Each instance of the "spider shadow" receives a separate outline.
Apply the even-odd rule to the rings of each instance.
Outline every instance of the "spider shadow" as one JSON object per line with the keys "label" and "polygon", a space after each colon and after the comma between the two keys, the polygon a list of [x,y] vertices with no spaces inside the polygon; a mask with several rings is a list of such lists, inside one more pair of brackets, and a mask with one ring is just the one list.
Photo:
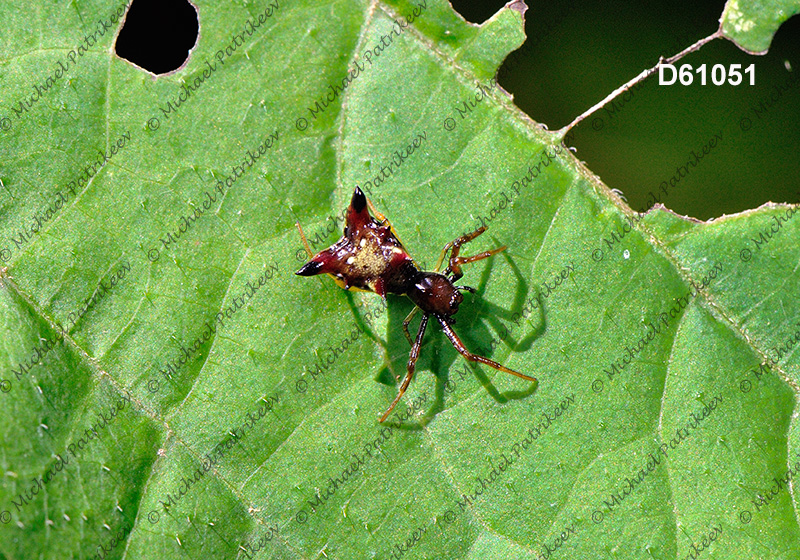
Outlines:
{"label": "spider shadow", "polygon": [[[474,294],[467,293],[456,317],[454,328],[469,351],[502,363],[513,353],[529,351],[534,341],[546,331],[545,313],[541,305],[527,318],[523,318],[523,310],[529,290],[528,284],[511,256],[501,253],[515,276],[514,297],[509,310],[483,299],[494,265],[495,256],[487,259]],[[463,372],[471,371],[491,397],[499,403],[526,398],[536,391],[538,383],[534,382],[524,390],[499,391],[484,370],[488,368],[466,360],[452,346],[435,320],[431,318],[422,343],[413,381],[410,388],[420,381],[420,375],[430,371],[436,377],[433,402],[417,422],[399,422],[393,418],[405,414],[409,403],[402,399],[385,425],[404,430],[422,430],[444,407],[446,393],[455,391],[460,384],[465,391],[463,373],[458,382],[451,381],[451,369],[458,360],[464,362]],[[402,322],[414,306],[407,297],[389,295],[387,337],[385,342],[370,332],[370,337],[381,343],[386,351],[386,363],[375,380],[397,390],[407,371],[406,366],[411,348],[403,332]],[[413,339],[419,324],[419,315],[408,327]],[[430,402],[425,390],[415,392],[424,397],[424,403]],[[532,326],[531,331],[521,339],[518,335]],[[504,356],[495,356],[498,349],[504,350]],[[519,383],[529,383],[518,378]],[[534,376],[535,372],[523,372]],[[459,283],[464,284],[463,277]]]}

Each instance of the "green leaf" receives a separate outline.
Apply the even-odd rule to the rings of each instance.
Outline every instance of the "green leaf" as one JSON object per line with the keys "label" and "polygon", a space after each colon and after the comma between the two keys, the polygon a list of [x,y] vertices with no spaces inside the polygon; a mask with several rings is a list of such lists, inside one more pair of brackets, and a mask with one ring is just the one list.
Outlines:
{"label": "green leaf", "polygon": [[732,41],[745,51],[756,54],[765,54],[771,43],[773,37],[782,23],[794,15],[800,12],[800,3],[796,0],[728,0],[725,5],[721,21],[721,28],[724,36]]}
{"label": "green leaf", "polygon": [[[14,111],[118,5],[48,5],[2,4],[2,20],[27,24],[5,27],[4,45],[0,238],[2,453],[0,457],[0,557],[5,558],[471,558],[575,558],[683,558],[706,546],[708,558],[797,557],[800,552],[795,489],[786,483],[798,470],[796,399],[800,310],[797,207],[773,204],[704,224],[658,207],[642,216],[633,212],[560,144],[561,138],[530,121],[491,80],[499,64],[523,40],[521,3],[512,3],[481,27],[466,23],[444,2],[272,2],[277,7],[253,33],[232,38],[270,5],[199,3],[201,37],[185,69],[156,79],[112,55],[112,33],[105,34],[19,116]],[[430,269],[444,243],[485,223],[489,231],[463,249],[466,255],[506,244],[506,252],[466,267],[463,282],[478,289],[466,296],[454,326],[468,348],[539,379],[536,387],[503,372],[465,364],[435,324],[425,337],[416,377],[387,426],[376,422],[393,398],[410,351],[400,327],[411,307],[406,298],[346,292],[327,279],[294,276],[306,257],[293,223],[299,221],[317,251],[339,238],[341,215],[357,183],[392,223],[411,254]],[[719,133],[724,142],[739,143],[740,127],[733,120]],[[103,166],[92,167],[114,145],[118,150]],[[418,11],[409,27],[393,22]]]}

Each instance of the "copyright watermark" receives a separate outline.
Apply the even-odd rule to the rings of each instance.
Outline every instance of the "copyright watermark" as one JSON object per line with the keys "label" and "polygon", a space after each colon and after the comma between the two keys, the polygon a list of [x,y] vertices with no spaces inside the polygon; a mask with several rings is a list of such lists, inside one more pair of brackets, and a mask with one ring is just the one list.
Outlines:
{"label": "copyright watermark", "polygon": [[740,259],[744,262],[749,262],[752,258],[752,252],[749,248],[745,248],[740,251],[739,255]]}
{"label": "copyright watermark", "polygon": [[740,127],[742,131],[749,131],[752,127],[752,123],[751,119],[747,117],[743,117],[740,121]]}
{"label": "copyright watermark", "polygon": [[752,383],[748,380],[742,380],[739,385],[739,388],[742,393],[748,393],[752,388]]}

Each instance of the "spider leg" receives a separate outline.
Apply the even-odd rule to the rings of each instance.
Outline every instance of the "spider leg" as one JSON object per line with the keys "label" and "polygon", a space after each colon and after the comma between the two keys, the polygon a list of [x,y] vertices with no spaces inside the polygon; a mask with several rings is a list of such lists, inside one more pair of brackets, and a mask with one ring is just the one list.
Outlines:
{"label": "spider leg", "polygon": [[295,224],[298,229],[304,246],[309,258],[313,258],[313,254],[308,243],[301,226],[299,222],[295,222],[297,223]]}
{"label": "spider leg", "polygon": [[372,213],[379,222],[384,226],[389,228],[391,232],[394,236],[400,243],[404,247],[405,247],[396,231],[393,226],[391,222],[381,213],[374,206],[369,198],[367,198],[367,202],[368,206]]}
{"label": "spider leg", "polygon": [[531,382],[537,382],[536,378],[520,373],[505,367],[498,363],[484,357],[470,353],[463,344],[451,327],[447,322],[443,316],[436,316],[444,332],[458,352],[465,358],[470,361],[478,362],[491,367],[500,371],[506,372]]}
{"label": "spider leg", "polygon": [[469,257],[460,257],[459,253],[462,246],[487,231],[485,226],[470,233],[464,235],[446,244],[437,262],[435,271],[439,272],[448,251],[452,249],[447,268],[445,270],[444,275],[452,274],[451,281],[455,282],[463,276],[461,265],[484,259],[506,249],[506,246],[483,252],[479,254]]}
{"label": "spider leg", "polygon": [[369,198],[367,198],[367,203],[373,215],[384,225],[391,225],[388,219],[381,213],[377,210]]}
{"label": "spider leg", "polygon": [[412,310],[403,321],[403,329],[406,337],[410,345],[413,346],[414,342],[409,333],[408,326],[413,318],[420,309],[419,307],[415,306]]}
{"label": "spider leg", "polygon": [[412,347],[407,365],[407,373],[400,387],[397,395],[389,407],[379,420],[380,423],[384,422],[402,397],[414,376],[416,363],[418,358],[422,340],[426,329],[429,315],[425,313],[421,320],[416,339]]}
{"label": "spider leg", "polygon": [[463,245],[481,235],[486,229],[486,227],[482,227],[474,231],[458,238],[452,242],[452,251],[445,274],[452,273],[451,281],[456,281],[462,277],[463,273],[461,269],[462,265],[478,261],[489,257],[506,249],[506,245],[498,248],[480,253],[470,257],[463,257],[459,256],[460,249]]}
{"label": "spider leg", "polygon": [[444,261],[445,257],[447,253],[454,245],[458,240],[458,239],[446,244],[443,249],[437,261],[436,265],[434,269],[435,272],[440,272],[441,267]]}

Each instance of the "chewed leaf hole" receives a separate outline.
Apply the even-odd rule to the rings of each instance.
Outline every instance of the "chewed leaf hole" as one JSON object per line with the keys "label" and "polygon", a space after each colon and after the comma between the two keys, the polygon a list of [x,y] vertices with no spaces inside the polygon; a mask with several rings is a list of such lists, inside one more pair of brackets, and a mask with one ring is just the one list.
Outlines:
{"label": "chewed leaf hole", "polygon": [[187,0],[133,0],[117,39],[115,49],[117,55],[154,74],[164,74],[177,70],[187,62],[191,50],[197,42],[199,26],[197,9]]}
{"label": "chewed leaf hole", "polygon": [[493,16],[507,4],[507,0],[483,0],[479,2],[468,0],[451,0],[452,7],[466,20],[473,23],[481,24]]}

